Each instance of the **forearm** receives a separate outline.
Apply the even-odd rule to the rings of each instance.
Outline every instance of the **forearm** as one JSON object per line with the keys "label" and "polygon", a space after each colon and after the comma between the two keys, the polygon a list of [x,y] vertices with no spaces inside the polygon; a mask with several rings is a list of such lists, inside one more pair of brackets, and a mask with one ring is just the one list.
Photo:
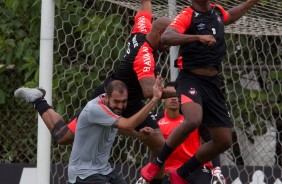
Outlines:
{"label": "forearm", "polygon": [[161,38],[161,40],[162,44],[167,45],[173,46],[185,44],[194,41],[199,41],[199,37],[200,36],[196,35],[180,34],[173,30],[168,30],[164,32]]}
{"label": "forearm", "polygon": [[128,131],[132,131],[133,130],[146,119],[149,114],[154,106],[155,106],[158,101],[158,98],[154,97],[142,108],[142,109],[132,116],[128,118],[125,118],[121,117],[118,122],[117,125],[117,126],[119,129],[123,129]]}
{"label": "forearm", "polygon": [[229,11],[228,9],[229,17],[229,18],[227,22],[226,21],[226,25],[233,23],[243,16],[246,12],[252,8],[256,3],[257,5],[258,0],[247,0],[247,1],[242,3],[237,6],[232,8]]}
{"label": "forearm", "polygon": [[163,91],[161,98],[162,99],[170,98],[173,97],[177,97],[176,91]]}
{"label": "forearm", "polygon": [[137,131],[133,130],[131,130],[119,129],[119,132],[118,133],[123,135],[130,136],[135,138],[139,138],[139,135]]}

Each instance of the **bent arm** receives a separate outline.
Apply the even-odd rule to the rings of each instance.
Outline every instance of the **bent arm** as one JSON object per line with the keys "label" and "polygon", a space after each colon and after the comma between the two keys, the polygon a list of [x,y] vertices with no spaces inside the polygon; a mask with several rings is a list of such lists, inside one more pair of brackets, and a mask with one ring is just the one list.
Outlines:
{"label": "bent arm", "polygon": [[161,38],[161,40],[162,44],[167,45],[173,46],[185,44],[189,42],[195,41],[199,41],[199,37],[198,35],[194,35],[182,34],[180,33],[175,29],[171,27],[168,27],[163,34]]}
{"label": "bent arm", "polygon": [[247,0],[247,1],[242,3],[237,6],[232,8],[227,11],[229,15],[229,17],[227,21],[226,20],[225,25],[231,24],[238,20],[240,18],[249,10],[256,4],[261,0]]}
{"label": "bent arm", "polygon": [[163,89],[162,85],[162,81],[163,79],[159,76],[158,75],[155,83],[153,87],[153,96],[152,98],[142,109],[132,116],[128,118],[125,118],[121,117],[115,124],[116,127],[120,129],[130,130],[134,130],[137,126],[143,122],[149,114],[154,106],[156,105],[158,101],[161,97]]}

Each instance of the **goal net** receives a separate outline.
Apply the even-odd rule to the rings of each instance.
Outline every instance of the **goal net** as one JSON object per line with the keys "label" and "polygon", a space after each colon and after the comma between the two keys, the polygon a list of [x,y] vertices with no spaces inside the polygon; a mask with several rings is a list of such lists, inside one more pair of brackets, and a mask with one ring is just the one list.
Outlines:
{"label": "goal net", "polygon": [[[281,183],[281,167],[282,161],[281,150],[282,124],[280,110],[282,106],[281,96],[282,80],[281,64],[282,48],[282,17],[281,13],[282,5],[281,0],[261,0],[261,2],[234,24],[226,27],[226,41],[228,50],[222,66],[222,75],[224,83],[224,90],[234,124],[233,135],[233,147],[220,156],[224,174],[231,183]],[[113,72],[122,56],[133,25],[133,20],[141,0],[123,0],[119,1],[113,0],[74,0],[64,1],[56,1],[53,89],[53,103],[55,108],[66,119],[70,119],[76,113],[81,110],[87,101],[91,100],[93,90],[109,75]],[[119,135],[114,144],[110,161],[113,167],[118,168],[120,172],[129,183],[134,183],[140,176],[139,171],[142,166],[147,163],[150,156],[148,150],[139,140]],[[52,183],[67,183],[67,164],[72,146],[58,146],[55,142],[52,146]],[[187,0],[167,1],[153,0],[153,11],[154,17],[165,16],[172,18],[184,8],[192,3]],[[171,75],[169,54],[159,53],[157,64],[165,81],[169,81]],[[212,2],[222,5],[226,10],[239,4],[242,0],[217,0]],[[161,103],[153,112],[160,112],[163,108]]]}

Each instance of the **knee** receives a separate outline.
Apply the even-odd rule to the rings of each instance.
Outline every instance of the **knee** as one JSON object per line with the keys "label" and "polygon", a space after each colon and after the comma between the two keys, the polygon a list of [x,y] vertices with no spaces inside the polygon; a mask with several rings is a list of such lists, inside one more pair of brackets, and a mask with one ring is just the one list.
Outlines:
{"label": "knee", "polygon": [[223,152],[227,150],[231,147],[232,143],[232,137],[227,137],[223,139],[221,139],[216,141],[218,146],[222,153]]}
{"label": "knee", "polygon": [[185,132],[183,133],[188,134],[192,132],[197,129],[200,125],[201,124],[201,120],[199,119],[191,119],[189,120],[185,118],[182,124],[180,125],[181,127],[182,132]]}

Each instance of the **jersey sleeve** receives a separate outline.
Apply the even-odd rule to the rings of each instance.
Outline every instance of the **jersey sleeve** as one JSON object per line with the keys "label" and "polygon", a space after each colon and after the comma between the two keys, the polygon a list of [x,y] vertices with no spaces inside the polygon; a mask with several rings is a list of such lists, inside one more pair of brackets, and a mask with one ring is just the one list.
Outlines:
{"label": "jersey sleeve", "polygon": [[147,34],[150,32],[152,25],[152,14],[150,12],[144,11],[139,11],[136,15],[134,21],[134,26],[132,32],[132,34],[138,33]]}
{"label": "jersey sleeve", "polygon": [[88,117],[88,121],[91,123],[98,124],[104,126],[111,126],[121,117],[114,113],[105,105],[101,102],[97,102],[99,103],[95,103],[89,110]]}
{"label": "jersey sleeve", "polygon": [[229,14],[222,6],[218,5],[216,5],[220,10],[222,12],[224,24],[228,19],[229,17]]}
{"label": "jersey sleeve", "polygon": [[146,77],[153,78],[155,77],[154,72],[155,66],[155,62],[153,54],[152,55],[153,50],[146,41],[140,48],[138,53],[136,57],[134,62],[133,67],[138,79],[139,80]]}
{"label": "jersey sleeve", "polygon": [[188,7],[189,8],[185,8],[181,13],[177,15],[173,21],[169,26],[170,27],[171,27],[177,30],[178,32],[182,34],[183,33],[188,29],[191,23],[191,21],[193,13],[194,10],[192,8]]}

